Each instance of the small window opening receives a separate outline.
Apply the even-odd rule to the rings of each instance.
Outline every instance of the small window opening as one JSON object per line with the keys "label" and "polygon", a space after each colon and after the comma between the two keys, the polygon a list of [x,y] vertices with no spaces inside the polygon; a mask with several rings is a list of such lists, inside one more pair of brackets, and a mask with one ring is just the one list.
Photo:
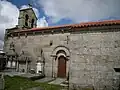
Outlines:
{"label": "small window opening", "polygon": [[54,41],[50,41],[50,46],[52,46],[53,42]]}
{"label": "small window opening", "polygon": [[115,72],[120,72],[120,68],[114,68]]}

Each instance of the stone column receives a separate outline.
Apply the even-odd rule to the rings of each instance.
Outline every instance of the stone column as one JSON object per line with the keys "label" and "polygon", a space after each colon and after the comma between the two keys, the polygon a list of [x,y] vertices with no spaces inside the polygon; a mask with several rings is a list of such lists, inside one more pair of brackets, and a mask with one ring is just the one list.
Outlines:
{"label": "stone column", "polygon": [[27,74],[28,66],[28,61],[26,59],[26,72]]}
{"label": "stone column", "polygon": [[58,77],[56,75],[56,60],[57,62],[56,57],[57,56],[53,57],[52,58],[52,62],[53,74],[53,78],[54,78]]}
{"label": "stone column", "polygon": [[56,67],[55,68],[56,64],[55,62],[57,61],[55,61],[56,57],[52,57],[52,77],[55,78],[56,77],[55,73],[55,69]]}

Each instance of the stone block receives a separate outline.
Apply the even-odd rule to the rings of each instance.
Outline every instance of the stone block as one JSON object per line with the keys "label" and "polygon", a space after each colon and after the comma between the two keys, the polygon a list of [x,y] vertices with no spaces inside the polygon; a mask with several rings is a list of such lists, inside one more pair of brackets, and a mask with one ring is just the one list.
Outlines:
{"label": "stone block", "polygon": [[[86,68],[85,65],[85,63],[72,63],[70,67],[72,67],[71,69],[74,70],[82,70]],[[73,66],[74,66],[75,67],[73,67]]]}
{"label": "stone block", "polygon": [[52,67],[45,67],[45,76],[52,76],[52,71],[53,73],[52,68]]}
{"label": "stone block", "polygon": [[85,47],[77,49],[79,50],[79,54],[82,55],[87,54],[91,54],[90,49]]}
{"label": "stone block", "polygon": [[113,32],[112,37],[113,40],[119,40],[120,38],[120,32]]}
{"label": "stone block", "polygon": [[104,40],[100,42],[100,47],[103,48],[113,48],[114,46],[114,42],[110,39],[108,40]]}
{"label": "stone block", "polygon": [[110,54],[109,51],[110,53],[110,48],[101,48],[101,55],[110,55]]}
{"label": "stone block", "polygon": [[94,90],[94,89],[93,85],[89,85],[85,84],[87,85],[79,84],[74,83],[70,84],[69,90]]}
{"label": "stone block", "polygon": [[79,34],[71,34],[69,38],[70,38],[70,41],[83,41],[83,36]]}
{"label": "stone block", "polygon": [[83,70],[73,70],[70,72],[70,76],[71,78],[74,77],[79,78],[83,78],[85,76],[86,72]]}
{"label": "stone block", "polygon": [[89,45],[87,46],[90,48],[100,48],[100,45],[101,41],[100,40],[98,41],[90,40],[92,41],[88,41]]}
{"label": "stone block", "polygon": [[86,81],[87,82],[85,78],[79,78],[74,77],[70,78],[70,83],[75,83],[81,85],[86,85]]}
{"label": "stone block", "polygon": [[72,56],[70,60],[72,60],[72,63],[85,63],[86,61],[84,56],[82,55],[78,55],[76,54]]}
{"label": "stone block", "polygon": [[85,66],[88,71],[92,71],[96,68],[95,67],[94,65],[86,64],[86,66]]}
{"label": "stone block", "polygon": [[90,55],[101,55],[100,50],[100,48],[91,48],[89,49]]}

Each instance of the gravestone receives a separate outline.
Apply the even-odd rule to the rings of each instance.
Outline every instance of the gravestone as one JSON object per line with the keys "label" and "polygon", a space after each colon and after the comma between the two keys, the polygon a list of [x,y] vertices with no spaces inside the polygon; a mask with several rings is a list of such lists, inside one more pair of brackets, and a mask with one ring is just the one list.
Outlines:
{"label": "gravestone", "polygon": [[2,73],[0,80],[0,90],[4,90],[4,75]]}

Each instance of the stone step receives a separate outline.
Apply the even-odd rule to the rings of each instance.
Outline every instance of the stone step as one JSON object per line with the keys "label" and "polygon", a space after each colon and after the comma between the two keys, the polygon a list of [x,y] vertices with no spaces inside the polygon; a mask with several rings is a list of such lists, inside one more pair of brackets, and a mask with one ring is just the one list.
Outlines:
{"label": "stone step", "polygon": [[62,84],[61,82],[60,86],[67,87],[68,87],[68,84]]}
{"label": "stone step", "polygon": [[66,79],[66,81],[62,82],[64,84],[68,84],[69,83]]}
{"label": "stone step", "polygon": [[56,78],[56,79],[48,83],[49,84],[53,84],[60,85],[64,87],[68,87],[68,81],[64,79],[58,78]]}

